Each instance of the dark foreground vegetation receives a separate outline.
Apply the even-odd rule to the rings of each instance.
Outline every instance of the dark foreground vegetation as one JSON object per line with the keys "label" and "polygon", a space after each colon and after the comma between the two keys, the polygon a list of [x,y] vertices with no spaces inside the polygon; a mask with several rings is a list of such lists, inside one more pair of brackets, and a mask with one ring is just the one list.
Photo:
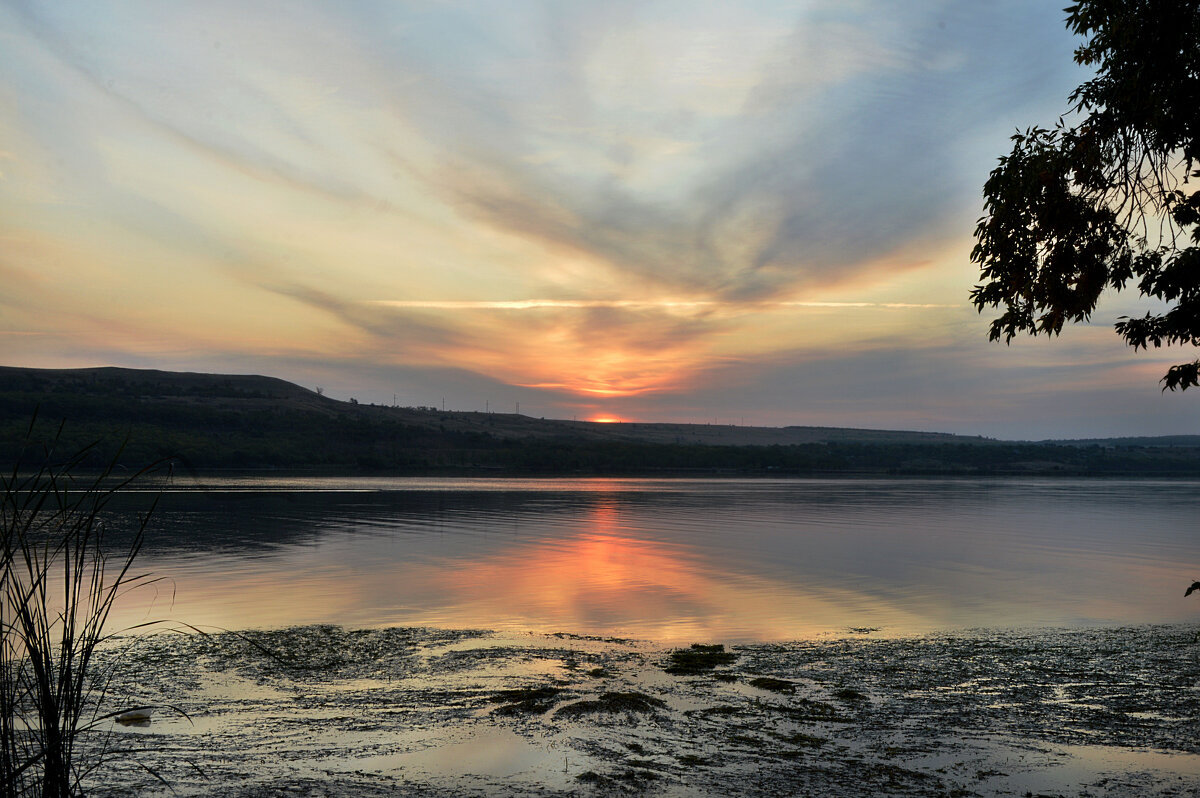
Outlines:
{"label": "dark foreground vegetation", "polygon": [[13,461],[35,411],[41,420],[40,435],[54,436],[62,420],[70,420],[59,447],[72,450],[97,440],[115,443],[128,440],[122,457],[129,465],[171,457],[196,470],[269,468],[428,474],[432,473],[685,475],[721,473],[745,475],[928,474],[1200,475],[1200,436],[1030,443],[911,432],[807,428],[770,429],[661,424],[593,424],[492,413],[440,411],[430,408],[387,407],[336,401],[274,378],[105,369],[59,371],[0,368],[0,457]]}
{"label": "dark foreground vegetation", "polygon": [[112,708],[107,695],[111,667],[96,667],[96,652],[111,637],[106,625],[113,603],[124,593],[154,580],[131,570],[142,541],[149,510],[139,515],[132,540],[122,547],[108,547],[101,519],[110,500],[150,469],[118,477],[113,472],[114,461],[93,477],[80,479],[76,473],[94,455],[91,447],[61,458],[54,447],[27,446],[13,461],[12,471],[0,474],[0,795],[60,798],[81,795],[83,782],[110,760],[123,754],[121,746],[107,746],[110,722],[124,712],[146,712],[147,707]]}

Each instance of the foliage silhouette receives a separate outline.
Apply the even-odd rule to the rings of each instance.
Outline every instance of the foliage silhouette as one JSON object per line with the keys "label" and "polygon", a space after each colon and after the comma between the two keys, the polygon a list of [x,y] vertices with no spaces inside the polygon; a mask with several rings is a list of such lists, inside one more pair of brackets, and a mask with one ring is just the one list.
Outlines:
{"label": "foliage silhouette", "polygon": [[[1195,0],[1081,0],[1067,8],[1067,28],[1087,39],[1075,52],[1076,63],[1097,68],[1095,76],[1070,94],[1073,125],[1061,119],[1052,129],[1032,127],[1013,136],[1013,150],[999,162],[984,186],[985,214],[977,226],[972,261],[979,265],[984,282],[970,293],[977,310],[1004,306],[1004,313],[991,322],[989,339],[1009,341],[1019,333],[1058,335],[1065,323],[1088,321],[1105,291],[1119,292],[1132,283],[1153,305],[1143,318],[1122,317],[1114,327],[1134,349],[1200,343],[1200,192],[1189,188],[1189,178],[1200,177],[1200,3]],[[1163,379],[1164,391],[1194,387],[1200,382],[1200,360],[1172,366]]]}

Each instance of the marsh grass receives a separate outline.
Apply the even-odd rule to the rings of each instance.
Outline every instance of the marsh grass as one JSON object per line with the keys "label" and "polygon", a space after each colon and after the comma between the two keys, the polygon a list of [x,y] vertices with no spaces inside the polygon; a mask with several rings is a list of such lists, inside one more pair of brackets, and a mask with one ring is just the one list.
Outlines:
{"label": "marsh grass", "polygon": [[[81,467],[96,455],[94,445],[57,460],[52,446],[41,450],[32,469],[19,461],[9,473],[0,475],[0,649],[0,794],[7,796],[35,795],[55,798],[82,795],[84,780],[107,761],[124,753],[108,722],[122,713],[147,707],[108,708],[107,693],[111,672],[96,665],[97,648],[112,636],[105,627],[115,602],[126,592],[158,580],[133,570],[156,499],[138,517],[132,537],[113,554],[106,540],[105,510],[114,498],[150,472],[164,469],[162,464],[118,476],[115,457],[101,472],[80,478]],[[86,734],[98,735],[81,745]],[[149,621],[132,629],[155,625]]]}

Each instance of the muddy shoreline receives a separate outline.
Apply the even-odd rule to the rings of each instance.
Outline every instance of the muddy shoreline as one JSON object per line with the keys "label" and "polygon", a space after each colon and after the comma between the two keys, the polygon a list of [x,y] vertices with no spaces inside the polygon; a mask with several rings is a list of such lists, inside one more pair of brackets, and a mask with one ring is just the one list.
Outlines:
{"label": "muddy shoreline", "polygon": [[88,781],[91,795],[330,796],[610,795],[948,795],[1163,796],[1200,795],[1200,625],[972,633],[890,639],[871,629],[794,643],[721,646],[716,640],[682,651],[639,641],[579,636],[404,628],[356,631],[326,626],[202,636],[166,634],[118,641],[104,652],[100,673],[110,674],[110,705],[148,703],[173,706],[188,717],[159,708],[145,726],[106,724],[89,745],[117,752]]}

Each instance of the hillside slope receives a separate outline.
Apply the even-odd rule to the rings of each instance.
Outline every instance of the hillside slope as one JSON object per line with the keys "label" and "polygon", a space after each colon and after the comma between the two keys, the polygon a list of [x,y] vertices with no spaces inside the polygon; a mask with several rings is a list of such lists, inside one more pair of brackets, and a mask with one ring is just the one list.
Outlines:
{"label": "hillside slope", "polygon": [[10,461],[20,453],[33,414],[40,419],[34,438],[40,444],[51,439],[63,421],[59,450],[69,451],[99,439],[108,451],[124,441],[126,459],[134,463],[173,456],[196,468],[264,468],[385,469],[399,472],[502,471],[517,473],[683,473],[719,471],[749,473],[1200,473],[1200,446],[1187,443],[1192,436],[1175,436],[1169,449],[1146,441],[1126,446],[1103,442],[1015,443],[938,433],[796,426],[780,428],[654,423],[599,423],[533,418],[520,415],[377,406],[337,401],[280,379],[254,375],[221,375],[110,368],[51,370],[0,367],[0,454]]}

